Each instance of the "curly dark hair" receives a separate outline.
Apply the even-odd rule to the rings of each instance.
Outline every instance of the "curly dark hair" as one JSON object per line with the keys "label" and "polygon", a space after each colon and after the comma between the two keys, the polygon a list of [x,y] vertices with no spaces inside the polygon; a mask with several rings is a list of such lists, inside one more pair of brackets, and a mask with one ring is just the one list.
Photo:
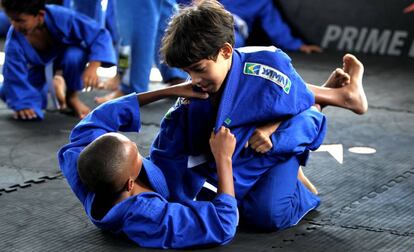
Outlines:
{"label": "curly dark hair", "polygon": [[201,60],[206,59],[216,60],[219,51],[226,42],[234,46],[234,22],[232,14],[227,11],[217,0],[205,0],[195,5],[186,7],[180,10],[179,13],[172,17],[164,36],[160,52],[163,59],[169,66],[181,68],[187,67]]}

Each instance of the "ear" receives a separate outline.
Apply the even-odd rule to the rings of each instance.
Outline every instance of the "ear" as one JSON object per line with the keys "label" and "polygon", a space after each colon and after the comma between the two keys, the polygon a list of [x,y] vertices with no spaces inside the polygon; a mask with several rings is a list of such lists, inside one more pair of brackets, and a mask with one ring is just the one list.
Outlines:
{"label": "ear", "polygon": [[45,16],[46,15],[45,10],[39,10],[39,14],[38,12],[37,16],[41,21],[43,24]]}
{"label": "ear", "polygon": [[134,187],[134,183],[135,184],[133,179],[131,178],[129,178],[127,184],[126,190],[129,192],[131,192]]}
{"label": "ear", "polygon": [[231,57],[233,52],[233,48],[230,44],[226,42],[222,47],[220,50],[220,53],[221,51],[223,57],[226,59],[230,58]]}

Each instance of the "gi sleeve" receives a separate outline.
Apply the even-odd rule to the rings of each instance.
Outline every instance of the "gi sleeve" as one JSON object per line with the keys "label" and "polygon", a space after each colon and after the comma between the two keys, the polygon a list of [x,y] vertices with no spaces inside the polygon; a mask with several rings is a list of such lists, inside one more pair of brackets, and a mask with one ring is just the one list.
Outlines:
{"label": "gi sleeve", "polygon": [[3,68],[3,74],[4,78],[3,87],[3,97],[8,107],[16,111],[27,109],[33,109],[38,117],[43,119],[44,115],[42,109],[42,104],[43,100],[41,91],[36,89],[29,81],[29,75],[28,62],[23,51],[18,42],[13,39],[13,31],[11,30],[8,34],[5,49],[5,62]]}
{"label": "gi sleeve", "polygon": [[227,243],[231,241],[235,234],[238,221],[238,216],[237,203],[235,198],[227,194],[220,194],[212,202],[202,201],[188,201],[181,203],[169,203],[157,194],[151,193],[145,193],[136,198],[136,202],[130,207],[130,211],[125,220],[123,230],[126,235],[142,247],[157,248],[183,248],[218,245]]}
{"label": "gi sleeve", "polygon": [[326,117],[315,109],[311,108],[285,121],[283,121],[271,138],[273,144],[273,148],[269,153],[277,156],[290,155],[301,155],[302,161],[301,165],[305,165],[310,150],[316,150],[322,143],[326,133]]}
{"label": "gi sleeve", "polygon": [[106,133],[122,131],[133,131],[138,132],[140,128],[140,116],[138,100],[136,94],[130,94],[130,95],[119,98],[103,104],[99,106],[80,122],[75,127],[72,131],[70,137],[70,143],[61,148],[58,153],[58,158],[61,169],[72,189],[83,204],[88,192],[80,180],[77,170],[77,160],[82,150],[90,143],[100,136]]}
{"label": "gi sleeve", "polygon": [[303,41],[293,36],[290,27],[284,22],[280,13],[276,8],[273,3],[269,3],[270,6],[261,9],[260,14],[259,12],[259,17],[261,21],[261,27],[269,37],[271,41],[274,45],[283,49],[290,50],[297,50],[303,45]]}

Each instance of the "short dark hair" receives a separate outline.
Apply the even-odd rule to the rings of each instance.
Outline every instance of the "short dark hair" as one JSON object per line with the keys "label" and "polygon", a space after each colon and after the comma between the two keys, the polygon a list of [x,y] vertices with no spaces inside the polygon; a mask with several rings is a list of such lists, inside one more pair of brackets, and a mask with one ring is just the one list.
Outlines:
{"label": "short dark hair", "polygon": [[5,11],[19,13],[23,13],[32,15],[36,15],[38,14],[40,10],[45,10],[45,0],[1,0],[1,3]]}
{"label": "short dark hair", "polygon": [[117,193],[124,188],[121,187],[127,182],[123,180],[126,168],[123,161],[125,158],[125,149],[123,143],[118,138],[113,135],[105,135],[98,138],[87,146],[80,154],[77,164],[78,174],[83,184],[91,191],[97,193],[104,193],[109,196]]}
{"label": "short dark hair", "polygon": [[169,66],[181,68],[187,67],[201,60],[206,59],[216,60],[219,52],[226,42],[234,46],[234,22],[232,14],[227,11],[217,0],[206,0],[196,5],[185,7],[179,11],[179,13],[172,17],[164,35],[160,52],[163,59]]}

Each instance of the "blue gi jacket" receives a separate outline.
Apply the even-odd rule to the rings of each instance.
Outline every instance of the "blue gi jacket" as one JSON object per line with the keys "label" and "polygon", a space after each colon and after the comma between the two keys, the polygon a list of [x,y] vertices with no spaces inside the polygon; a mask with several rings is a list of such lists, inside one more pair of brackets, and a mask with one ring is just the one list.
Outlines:
{"label": "blue gi jacket", "polygon": [[112,207],[102,219],[95,219],[91,214],[95,194],[87,190],[80,180],[77,170],[77,161],[81,151],[96,138],[108,132],[126,131],[137,132],[140,128],[140,117],[139,106],[135,93],[116,100],[111,101],[100,106],[83,119],[73,130],[70,136],[70,143],[62,148],[58,153],[59,164],[70,186],[83,205],[88,216],[95,225],[102,229],[111,231],[116,234],[124,233],[132,240],[142,247],[161,248],[182,248],[198,246],[215,245],[228,243],[234,236],[238,219],[237,204],[235,198],[226,194],[220,194],[211,202],[200,202],[189,200],[178,203],[168,202],[169,193],[165,178],[160,169],[149,160],[143,158],[143,168],[146,172],[149,181],[154,192],[142,193],[131,197]]}
{"label": "blue gi jacket", "polygon": [[103,29],[95,22],[84,15],[72,11],[60,6],[50,5],[46,6],[45,24],[55,42],[54,48],[52,48],[46,53],[41,54],[33,48],[24,36],[11,27],[8,33],[5,44],[5,62],[3,68],[4,81],[2,93],[2,97],[10,108],[14,110],[19,110],[32,108],[41,119],[43,115],[42,109],[46,107],[46,97],[47,87],[43,67],[51,62],[69,46],[76,46],[81,48],[88,52],[88,61],[98,61],[112,65],[116,63],[115,56],[110,37],[107,31]]}
{"label": "blue gi jacket", "polygon": [[[160,132],[153,145],[150,154],[151,160],[163,170],[169,187],[170,195],[173,200],[193,199],[198,193],[206,179],[213,184],[217,183],[216,172],[211,156],[206,158],[202,165],[189,169],[188,167],[192,157],[209,154],[208,139],[213,128],[218,129],[223,125],[230,128],[237,141],[236,148],[233,158],[233,173],[235,185],[236,197],[240,201],[262,175],[277,163],[295,155],[300,159],[302,165],[305,165],[310,150],[318,148],[322,142],[326,131],[326,119],[322,114],[313,109],[309,109],[314,103],[314,98],[304,82],[294,69],[288,56],[280,50],[273,47],[248,47],[235,50],[233,54],[232,65],[226,79],[220,104],[217,114],[213,111],[210,100],[194,100],[179,99],[174,107],[167,113],[162,122]],[[284,120],[272,137],[273,149],[265,154],[259,154],[249,148],[245,150],[244,146],[259,124],[280,120]]]}

